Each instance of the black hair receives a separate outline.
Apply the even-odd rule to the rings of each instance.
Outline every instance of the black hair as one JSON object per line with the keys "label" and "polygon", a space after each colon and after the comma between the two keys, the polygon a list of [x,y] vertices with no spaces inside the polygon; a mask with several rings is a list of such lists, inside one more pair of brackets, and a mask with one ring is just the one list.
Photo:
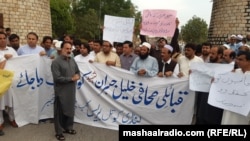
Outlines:
{"label": "black hair", "polygon": [[167,45],[168,43],[167,39],[163,38],[165,37],[160,37],[157,41],[158,43],[160,40],[164,40],[166,43]]}
{"label": "black hair", "polygon": [[80,39],[77,39],[73,41],[73,43],[75,46],[79,45],[77,46],[81,46],[82,42]]}
{"label": "black hair", "polygon": [[11,31],[11,27],[10,29],[9,27],[4,30],[6,31]]}
{"label": "black hair", "polygon": [[44,36],[43,39],[42,43],[45,43],[47,39],[48,40],[52,40],[50,41],[53,42],[53,38],[50,36]]}
{"label": "black hair", "polygon": [[87,50],[89,54],[91,50],[89,45],[87,44],[89,43],[82,43],[82,44]]}
{"label": "black hair", "polygon": [[196,51],[196,44],[192,43],[187,43],[184,48],[187,49],[185,48],[190,48],[195,51]]}
{"label": "black hair", "polygon": [[102,44],[102,41],[97,39],[98,40],[94,40],[94,43],[98,43],[101,47]]}
{"label": "black hair", "polygon": [[235,59],[236,57],[236,52],[235,51],[231,51],[231,53],[229,55],[231,59]]}
{"label": "black hair", "polygon": [[246,60],[249,61],[250,61],[250,52],[246,51],[242,51],[238,52],[237,56],[240,57],[238,56],[245,55],[246,56]]}
{"label": "black hair", "polygon": [[61,48],[63,48],[64,44],[69,43],[72,47],[72,43],[68,41],[63,41],[61,45]]}
{"label": "black hair", "polygon": [[202,46],[210,46],[211,49],[212,45],[210,42],[204,42],[203,41]]}
{"label": "black hair", "polygon": [[16,38],[19,40],[21,38],[16,34],[12,34],[8,37],[9,41],[11,41]]}
{"label": "black hair", "polygon": [[123,44],[128,44],[130,48],[133,48],[133,42],[129,41],[124,41]]}

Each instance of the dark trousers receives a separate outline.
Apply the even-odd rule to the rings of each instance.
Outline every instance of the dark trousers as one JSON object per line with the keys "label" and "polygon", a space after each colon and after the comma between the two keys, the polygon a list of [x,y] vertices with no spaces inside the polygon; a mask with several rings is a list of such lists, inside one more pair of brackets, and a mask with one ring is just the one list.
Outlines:
{"label": "dark trousers", "polygon": [[223,113],[223,109],[218,108],[213,106],[209,104],[208,103],[208,99],[209,93],[203,92],[196,92],[197,96],[197,103],[196,120],[196,125],[204,124],[219,125],[221,124],[221,121]]}
{"label": "dark trousers", "polygon": [[70,117],[63,114],[63,112],[61,104],[59,97],[55,97],[54,106],[54,125],[56,134],[62,134],[64,130],[69,130],[73,129],[74,117]]}

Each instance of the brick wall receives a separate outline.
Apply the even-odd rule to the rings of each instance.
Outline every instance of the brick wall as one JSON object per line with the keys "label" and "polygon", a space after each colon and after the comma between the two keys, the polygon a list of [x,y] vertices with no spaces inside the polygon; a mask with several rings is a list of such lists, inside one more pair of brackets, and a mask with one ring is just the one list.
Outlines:
{"label": "brick wall", "polygon": [[23,44],[27,43],[26,41],[26,37],[27,33],[32,31],[37,33],[39,37],[39,43],[40,43],[43,36],[47,35],[51,36],[52,34],[51,18],[50,11],[50,0],[0,0],[0,11],[3,15],[3,23],[5,28],[9,26],[12,30],[12,33],[17,33],[20,37],[21,44]]}
{"label": "brick wall", "polygon": [[250,1],[248,0],[213,0],[213,5],[212,9],[211,18],[208,35],[209,41],[213,44],[222,44],[226,41],[228,37],[233,34],[237,35],[238,34],[242,34],[245,38],[245,34],[250,33]]}

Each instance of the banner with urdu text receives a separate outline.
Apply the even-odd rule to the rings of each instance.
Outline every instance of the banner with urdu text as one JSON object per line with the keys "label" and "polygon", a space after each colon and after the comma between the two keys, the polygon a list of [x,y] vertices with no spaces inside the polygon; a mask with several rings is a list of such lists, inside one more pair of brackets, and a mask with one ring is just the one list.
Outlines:
{"label": "banner with urdu text", "polygon": [[176,27],[176,22],[175,24],[176,19],[177,11],[168,9],[144,9],[142,15],[142,20],[141,25],[140,34],[145,35],[153,36],[158,37],[173,37]]}
{"label": "banner with urdu text", "polygon": [[[184,78],[181,79],[177,78],[139,77],[126,70],[114,67],[109,67],[103,64],[93,63],[94,64],[84,63],[78,63],[81,73],[81,78],[77,83],[76,89],[75,116],[75,122],[103,128],[118,130],[118,125],[122,124],[127,125],[154,124],[191,124],[194,106],[194,92],[189,90],[188,85],[188,79]],[[39,119],[49,118],[53,118],[53,105],[54,99],[53,80],[50,70],[51,60],[45,57],[41,57],[37,55],[31,55],[27,56],[22,56],[7,60],[6,69],[13,70],[15,74],[13,79],[12,86],[8,92],[12,92],[14,104],[14,110],[16,121],[19,126],[23,126],[30,123],[38,123]]]}

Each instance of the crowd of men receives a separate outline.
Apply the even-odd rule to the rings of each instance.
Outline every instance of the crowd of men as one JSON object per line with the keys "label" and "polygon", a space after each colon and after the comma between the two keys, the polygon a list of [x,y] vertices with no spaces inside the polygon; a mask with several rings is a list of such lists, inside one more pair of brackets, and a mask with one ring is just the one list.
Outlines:
{"label": "crowd of men", "polygon": [[[13,57],[30,54],[39,54],[47,57],[53,60],[51,67],[55,86],[55,102],[54,111],[56,138],[59,140],[65,140],[63,133],[76,134],[76,132],[73,128],[74,115],[75,83],[80,78],[79,69],[76,62],[81,62],[90,63],[97,62],[112,66],[118,67],[132,72],[136,75],[143,77],[165,77],[165,78],[172,77],[180,78],[181,77],[189,77],[190,72],[190,64],[193,62],[214,63],[233,64],[234,68],[233,72],[238,73],[246,74],[250,73],[250,50],[249,52],[250,35],[247,35],[244,39],[243,35],[233,35],[222,45],[213,45],[208,42],[198,45],[191,43],[186,43],[182,52],[178,43],[179,30],[178,28],[179,22],[177,18],[176,23],[176,29],[170,43],[164,37],[160,37],[155,43],[150,43],[146,41],[145,35],[140,35],[141,43],[138,47],[130,41],[125,41],[121,43],[112,43],[106,40],[91,40],[85,43],[78,39],[74,39],[72,35],[64,35],[63,39],[54,39],[50,36],[44,36],[41,44],[38,44],[38,35],[34,32],[27,33],[27,44],[20,45],[18,34],[11,34],[11,29],[6,27],[6,31],[0,29],[0,68],[3,69],[6,62]],[[224,110],[207,104],[209,93],[200,92],[196,92],[194,119],[193,124],[214,124],[218,125],[225,124],[249,124],[249,116],[245,116],[226,110]],[[0,98],[0,136],[4,135],[3,128],[4,119],[3,116],[3,111],[8,115],[10,123],[14,127],[18,127],[15,121],[12,96],[8,94],[6,94]],[[68,93],[72,93],[69,98]],[[200,52],[196,51],[200,48]]]}

